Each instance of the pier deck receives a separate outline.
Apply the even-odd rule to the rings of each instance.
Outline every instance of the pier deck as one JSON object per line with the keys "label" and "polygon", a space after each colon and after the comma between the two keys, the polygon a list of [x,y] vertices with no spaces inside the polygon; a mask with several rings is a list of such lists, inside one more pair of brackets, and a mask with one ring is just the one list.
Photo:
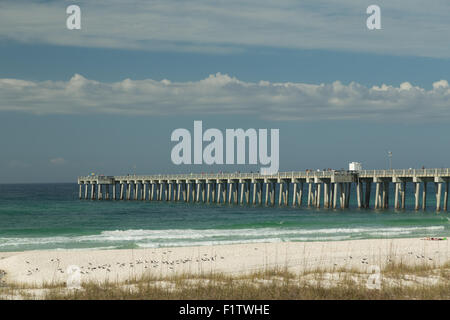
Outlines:
{"label": "pier deck", "polygon": [[[414,188],[415,209],[426,209],[427,199],[427,184],[435,183],[436,211],[447,210],[450,175],[450,169],[445,169],[416,169],[337,171],[333,170],[325,171],[313,171],[281,172],[274,175],[262,175],[258,173],[220,173],[148,175],[104,176],[86,176],[78,178],[80,199],[119,200],[206,202],[248,204],[284,205],[301,206],[305,200],[308,207],[343,208],[349,208],[351,194],[355,196],[358,208],[369,208],[372,200],[374,209],[388,208],[390,204],[389,197],[391,186],[394,191],[394,209],[405,209],[407,183],[412,183]],[[372,199],[371,194],[372,185],[375,185],[375,195]],[[302,196],[306,185],[306,197]],[[353,185],[357,191],[352,193]]]}

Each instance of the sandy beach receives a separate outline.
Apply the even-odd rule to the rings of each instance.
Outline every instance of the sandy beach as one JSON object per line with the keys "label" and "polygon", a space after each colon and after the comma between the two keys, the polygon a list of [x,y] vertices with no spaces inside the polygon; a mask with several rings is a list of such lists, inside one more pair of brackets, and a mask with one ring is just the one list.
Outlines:
{"label": "sandy beach", "polygon": [[298,273],[319,268],[329,269],[352,268],[366,272],[371,265],[382,267],[391,262],[400,262],[410,265],[426,264],[439,266],[449,261],[450,247],[448,240],[437,241],[418,239],[374,239],[372,240],[360,240],[325,242],[288,242],[243,244],[212,246],[122,250],[85,250],[6,252],[0,253],[0,270],[4,271],[2,282],[38,286],[44,283],[64,283],[68,277],[67,270],[69,266],[75,266],[80,269],[81,281],[104,281],[123,282],[146,274],[156,276],[167,276],[186,273],[195,274],[217,272],[234,275],[250,273],[277,267],[286,268],[293,273]]}

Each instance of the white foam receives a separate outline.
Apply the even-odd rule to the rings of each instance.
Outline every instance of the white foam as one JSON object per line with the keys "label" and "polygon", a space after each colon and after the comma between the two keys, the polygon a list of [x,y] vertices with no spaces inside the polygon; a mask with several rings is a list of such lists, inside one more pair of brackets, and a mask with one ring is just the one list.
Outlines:
{"label": "white foam", "polygon": [[348,239],[356,237],[360,238],[366,236],[380,236],[384,237],[441,231],[445,229],[444,226],[416,226],[414,227],[371,227],[304,229],[300,228],[278,228],[212,229],[199,230],[195,229],[176,229],[156,230],[138,229],[103,231],[99,234],[83,236],[32,237],[22,238],[0,238],[0,248],[19,248],[23,246],[32,246],[45,247],[51,245],[56,245],[60,247],[65,244],[81,247],[116,247],[130,242],[142,247],[200,245],[255,242],[286,241],[304,241],[317,240],[328,241]]}

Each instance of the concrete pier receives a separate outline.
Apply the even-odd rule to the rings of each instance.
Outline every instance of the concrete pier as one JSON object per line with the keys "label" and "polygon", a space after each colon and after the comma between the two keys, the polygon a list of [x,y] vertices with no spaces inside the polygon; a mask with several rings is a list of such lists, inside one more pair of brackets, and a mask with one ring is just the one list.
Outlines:
{"label": "concrete pier", "polygon": [[[434,183],[436,211],[447,211],[450,176],[450,169],[403,169],[401,170],[317,171],[285,172],[274,175],[262,175],[258,173],[183,174],[165,175],[89,176],[78,178],[78,199],[105,200],[175,201],[205,203],[216,203],[242,205],[266,205],[291,206],[296,207],[305,205],[309,207],[332,209],[348,209],[354,196],[354,208],[370,208],[372,200],[374,209],[389,209],[389,194],[392,189],[394,197],[393,208],[400,210],[406,209],[407,187],[410,183],[414,202],[413,208],[427,210],[428,186],[430,182]],[[375,196],[371,195],[372,185],[375,185]],[[303,190],[307,193],[304,200]]]}

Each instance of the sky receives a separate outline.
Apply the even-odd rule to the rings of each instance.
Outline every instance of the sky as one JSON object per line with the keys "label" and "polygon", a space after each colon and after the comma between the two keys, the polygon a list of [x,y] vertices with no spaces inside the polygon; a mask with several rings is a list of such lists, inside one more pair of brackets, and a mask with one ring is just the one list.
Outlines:
{"label": "sky", "polygon": [[[450,167],[449,129],[450,111],[450,18],[450,1],[430,0],[425,7],[419,0],[380,1],[321,0],[161,1],[132,0],[60,1],[5,0],[0,3],[0,183],[74,182],[78,176],[94,172],[107,175],[237,171],[257,171],[260,165],[174,165],[171,160],[171,133],[179,127],[193,131],[194,120],[202,120],[204,129],[217,128],[224,131],[231,128],[280,129],[280,171],[332,168],[347,168],[350,161],[360,161],[366,169],[385,169],[388,165],[387,151],[393,151],[393,168]],[[381,30],[368,30],[366,7],[376,3],[381,9]],[[74,3],[81,8],[81,30],[68,30],[66,8]]]}

